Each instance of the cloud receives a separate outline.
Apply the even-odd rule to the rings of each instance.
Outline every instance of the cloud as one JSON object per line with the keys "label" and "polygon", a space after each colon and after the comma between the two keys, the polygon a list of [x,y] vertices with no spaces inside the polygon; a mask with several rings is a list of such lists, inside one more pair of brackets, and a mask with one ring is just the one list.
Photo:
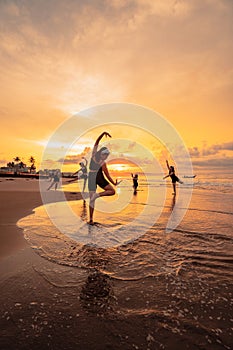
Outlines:
{"label": "cloud", "polygon": [[189,152],[191,156],[192,157],[199,157],[200,155],[200,151],[198,147],[191,147],[193,148],[189,148]]}
{"label": "cloud", "polygon": [[58,168],[58,162],[55,161],[51,159],[47,159],[43,161],[43,164],[42,168],[45,169]]}
{"label": "cloud", "polygon": [[189,150],[191,157],[197,158],[200,157],[205,157],[218,154],[222,151],[233,151],[233,142],[227,142],[220,144],[216,144],[209,146],[210,147],[205,146],[202,148],[195,147],[189,148]]}
{"label": "cloud", "polygon": [[4,159],[0,159],[0,163],[2,167],[3,165],[6,166],[7,161]]}
{"label": "cloud", "polygon": [[223,143],[222,145],[222,149],[226,150],[230,150],[233,151],[233,142],[226,142],[228,143]]}
{"label": "cloud", "polygon": [[125,164],[123,165],[136,164],[131,161],[123,157],[119,157],[119,158],[114,159],[116,158],[114,158],[109,161],[108,164]]}
{"label": "cloud", "polygon": [[233,157],[226,157],[224,158],[213,159],[201,160],[195,160],[192,162],[194,166],[199,166],[204,167],[202,166],[209,167],[213,167],[217,168],[220,167],[225,167],[232,170],[233,168]]}
{"label": "cloud", "polygon": [[85,157],[90,156],[91,148],[89,147],[85,147],[85,149],[80,153],[76,155],[68,155],[65,159],[63,158],[58,159],[57,162],[60,163],[64,163],[62,164],[66,165],[70,164],[69,165],[73,164],[77,165],[82,161],[82,157]]}
{"label": "cloud", "polygon": [[[0,19],[1,23],[0,44],[0,65],[1,83],[0,111],[4,111],[2,133],[6,138],[14,133],[21,138],[34,133],[33,137],[40,139],[47,137],[69,114],[95,104],[121,101],[131,102],[149,106],[167,115],[174,124],[188,135],[190,131],[188,120],[192,122],[192,137],[199,141],[205,138],[206,132],[213,142],[229,138],[231,131],[228,126],[232,117],[233,72],[232,67],[233,54],[232,39],[232,28],[233,6],[231,1],[225,0],[156,0],[131,0],[127,1],[115,0],[70,0],[64,1],[60,0],[20,1],[0,1]],[[190,152],[197,157],[213,155],[221,151],[216,148],[208,148],[204,151],[194,147]]]}

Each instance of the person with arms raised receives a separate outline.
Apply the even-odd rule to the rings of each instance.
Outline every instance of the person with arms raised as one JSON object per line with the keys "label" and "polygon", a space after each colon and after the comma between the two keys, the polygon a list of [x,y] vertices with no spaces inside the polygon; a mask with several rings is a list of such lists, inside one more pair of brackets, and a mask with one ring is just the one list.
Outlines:
{"label": "person with arms raised", "polygon": [[[88,186],[90,197],[89,209],[90,219],[89,224],[93,225],[93,217],[95,204],[95,200],[99,197],[106,196],[111,196],[115,194],[115,190],[112,185],[116,186],[118,184],[117,179],[115,182],[110,175],[105,161],[108,157],[110,153],[107,147],[102,147],[98,150],[99,143],[104,136],[112,138],[108,132],[103,132],[97,139],[94,145],[93,149],[89,169]],[[102,192],[96,193],[97,185],[104,190]]]}

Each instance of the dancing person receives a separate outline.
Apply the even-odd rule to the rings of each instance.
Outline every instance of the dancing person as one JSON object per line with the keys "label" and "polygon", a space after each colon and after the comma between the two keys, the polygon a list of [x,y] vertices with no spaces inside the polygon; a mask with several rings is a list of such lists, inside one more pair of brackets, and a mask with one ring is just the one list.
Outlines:
{"label": "dancing person", "polygon": [[[68,182],[73,182],[77,180],[82,179],[84,180],[83,187],[82,193],[83,192],[84,194],[85,189],[88,176],[87,170],[87,166],[88,162],[86,158],[84,157],[81,158],[84,159],[85,163],[84,165],[84,162],[80,162],[79,165],[80,165],[80,169],[74,173],[73,172],[72,176],[77,175],[74,179],[69,180]],[[81,172],[81,176],[78,175],[79,173],[80,172]]]}
{"label": "dancing person", "polygon": [[173,189],[173,195],[176,195],[176,182],[178,182],[182,184],[184,183],[176,176],[174,166],[169,166],[169,164],[167,160],[166,159],[166,164],[169,172],[170,173],[162,178],[164,179],[170,176],[172,181]]}
{"label": "dancing person", "polygon": [[138,174],[131,174],[133,181],[134,194],[136,194],[138,185]]}
{"label": "dancing person", "polygon": [[48,171],[48,182],[52,182],[54,177],[54,171]]}
{"label": "dancing person", "polygon": [[[93,225],[93,217],[94,211],[95,201],[98,197],[107,196],[111,196],[115,194],[115,189],[111,185],[117,186],[118,182],[113,180],[109,173],[107,166],[105,162],[110,153],[107,147],[102,147],[98,151],[98,146],[100,141],[104,136],[111,137],[110,133],[104,132],[97,138],[93,148],[90,164],[89,166],[88,187],[90,196],[89,211],[90,219],[89,224]],[[97,185],[105,191],[99,192],[101,193],[96,193]],[[109,181],[108,183],[107,178]]]}
{"label": "dancing person", "polygon": [[60,172],[58,169],[54,172],[53,176],[53,180],[51,184],[48,188],[47,190],[49,190],[54,186],[55,186],[55,190],[57,190],[58,184],[60,180],[60,176],[61,176]]}

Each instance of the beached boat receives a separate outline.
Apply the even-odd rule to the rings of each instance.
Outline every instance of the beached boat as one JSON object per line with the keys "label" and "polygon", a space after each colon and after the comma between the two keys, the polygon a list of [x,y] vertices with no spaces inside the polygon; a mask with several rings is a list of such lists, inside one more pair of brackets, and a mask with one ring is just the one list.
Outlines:
{"label": "beached boat", "polygon": [[197,176],[195,175],[184,175],[183,178],[195,178]]}

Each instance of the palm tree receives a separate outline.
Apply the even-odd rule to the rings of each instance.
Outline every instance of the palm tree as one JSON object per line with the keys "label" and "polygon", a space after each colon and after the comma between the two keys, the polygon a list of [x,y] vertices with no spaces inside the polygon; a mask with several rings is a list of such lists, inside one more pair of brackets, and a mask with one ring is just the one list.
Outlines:
{"label": "palm tree", "polygon": [[20,157],[16,156],[14,159],[15,160],[13,161],[20,162],[21,158],[20,160]]}
{"label": "palm tree", "polygon": [[17,162],[17,164],[14,164],[14,173],[17,174],[19,170],[20,166],[19,165],[20,160],[21,161],[20,157],[16,156],[14,159],[15,162]]}
{"label": "palm tree", "polygon": [[19,165],[19,168],[25,168],[26,166],[26,164],[21,161],[18,165]]}
{"label": "palm tree", "polygon": [[31,164],[30,169],[30,173],[34,170],[36,169],[35,164],[35,159],[32,155],[29,159],[29,160]]}
{"label": "palm tree", "polygon": [[35,159],[32,155],[29,159],[30,163],[34,164],[35,163]]}

